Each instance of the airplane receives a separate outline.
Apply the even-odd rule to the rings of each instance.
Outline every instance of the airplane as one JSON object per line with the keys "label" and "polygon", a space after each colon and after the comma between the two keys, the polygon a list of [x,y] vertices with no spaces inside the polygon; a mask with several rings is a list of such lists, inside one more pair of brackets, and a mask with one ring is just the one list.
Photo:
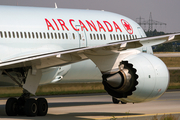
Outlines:
{"label": "airplane", "polygon": [[7,100],[5,109],[8,116],[24,115],[29,116],[46,116],[48,109],[48,104],[46,98],[30,98],[31,94],[35,95],[38,85],[58,82],[59,81],[64,78],[69,79],[77,79],[81,78],[89,80],[98,78],[96,71],[99,71],[104,87],[108,94],[112,96],[113,103],[137,103],[150,101],[159,98],[167,89],[169,82],[169,73],[165,64],[158,58],[154,56],[151,46],[164,43],[180,40],[180,33],[166,35],[153,37],[147,37],[141,27],[131,19],[119,14],[104,11],[94,10],[67,9],[55,8],[22,7],[19,6],[0,6],[1,15],[0,24],[0,80],[1,86],[8,84],[17,85],[23,89],[22,95],[18,98],[11,97]]}

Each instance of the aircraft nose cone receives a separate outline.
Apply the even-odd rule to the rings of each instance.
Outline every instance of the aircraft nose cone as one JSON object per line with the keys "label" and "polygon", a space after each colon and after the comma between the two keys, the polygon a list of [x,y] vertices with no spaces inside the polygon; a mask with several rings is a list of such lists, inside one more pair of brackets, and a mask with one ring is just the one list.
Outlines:
{"label": "aircraft nose cone", "polygon": [[106,82],[112,87],[116,88],[117,87],[121,86],[123,84],[123,80],[120,74],[118,73],[115,74],[115,75],[108,77]]}

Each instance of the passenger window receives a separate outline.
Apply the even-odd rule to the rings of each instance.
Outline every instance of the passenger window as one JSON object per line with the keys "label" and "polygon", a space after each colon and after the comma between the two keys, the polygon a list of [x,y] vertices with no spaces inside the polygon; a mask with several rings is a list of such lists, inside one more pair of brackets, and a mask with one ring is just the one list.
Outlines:
{"label": "passenger window", "polygon": [[125,35],[123,35],[123,39],[125,40]]}
{"label": "passenger window", "polygon": [[28,33],[28,37],[31,38],[31,35],[29,31]]}
{"label": "passenger window", "polygon": [[57,35],[58,34],[54,33],[55,39],[57,39]]}
{"label": "passenger window", "polygon": [[47,35],[48,39],[50,39],[50,36],[48,32]]}
{"label": "passenger window", "polygon": [[100,39],[103,40],[102,35],[101,33],[100,35]]}
{"label": "passenger window", "polygon": [[44,34],[44,39],[46,39],[46,35],[44,31],[43,36]]}
{"label": "passenger window", "polygon": [[65,33],[66,37],[66,39],[68,39],[68,35],[69,34]]}
{"label": "passenger window", "polygon": [[120,34],[120,40],[122,40],[122,36]]}
{"label": "passenger window", "polygon": [[104,40],[106,40],[106,35],[104,33]]}
{"label": "passenger window", "polygon": [[58,35],[59,39],[61,39],[61,36],[59,32]]}
{"label": "passenger window", "polygon": [[0,33],[1,38],[3,38],[3,35],[1,30]]}
{"label": "passenger window", "polygon": [[64,33],[62,33],[62,39],[64,39]]}
{"label": "passenger window", "polygon": [[135,39],[137,39],[137,36],[135,34]]}
{"label": "passenger window", "polygon": [[15,38],[15,34],[16,33],[12,32],[13,36],[13,38]]}
{"label": "passenger window", "polygon": [[99,34],[97,34],[97,40],[99,40]]}
{"label": "passenger window", "polygon": [[16,32],[17,38],[19,38],[19,34],[20,33]]}
{"label": "passenger window", "polygon": [[81,41],[81,34],[79,34],[79,37]]}
{"label": "passenger window", "polygon": [[42,33],[40,31],[39,35],[40,33],[40,37],[42,40]]}
{"label": "passenger window", "polygon": [[131,35],[129,35],[129,39],[131,40]]}
{"label": "passenger window", "polygon": [[38,38],[38,33],[36,31],[36,38]]}
{"label": "passenger window", "polygon": [[26,32],[24,32],[24,35],[26,39],[27,37]]}
{"label": "passenger window", "polygon": [[95,34],[93,34],[94,38],[95,41],[96,39],[96,38]]}
{"label": "passenger window", "polygon": [[117,35],[117,40],[119,40],[119,35],[117,33],[116,37]]}
{"label": "passenger window", "polygon": [[114,38],[115,41],[116,39],[116,38],[115,34],[113,34]]}
{"label": "passenger window", "polygon": [[7,38],[7,34],[8,33],[4,32],[5,38]]}
{"label": "passenger window", "polygon": [[24,33],[20,32],[21,38],[23,38],[23,34]]}
{"label": "passenger window", "polygon": [[126,36],[128,41],[128,39],[129,39],[127,34]]}
{"label": "passenger window", "polygon": [[12,33],[8,32],[9,38],[11,38],[11,34]]}
{"label": "passenger window", "polygon": [[90,38],[92,41],[92,34],[90,34]]}
{"label": "passenger window", "polygon": [[51,33],[51,37],[53,40],[53,33]]}
{"label": "passenger window", "polygon": [[[72,33],[73,37],[73,39],[75,39],[75,35],[76,34]],[[92,37],[92,36],[91,35],[91,37]]]}
{"label": "passenger window", "polygon": [[112,41],[112,35],[110,33],[110,38]]}
{"label": "passenger window", "polygon": [[34,32],[32,32],[32,37],[35,38]]}

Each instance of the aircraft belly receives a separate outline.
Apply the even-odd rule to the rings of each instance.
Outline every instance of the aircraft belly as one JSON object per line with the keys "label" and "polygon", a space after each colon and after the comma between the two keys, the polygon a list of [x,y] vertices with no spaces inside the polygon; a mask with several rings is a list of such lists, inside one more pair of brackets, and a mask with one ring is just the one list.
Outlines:
{"label": "aircraft belly", "polygon": [[64,77],[62,81],[60,82],[88,82],[86,81],[91,82],[98,82],[96,81],[101,82],[102,80],[102,75],[101,73],[94,63],[90,60],[87,60],[83,61],[76,63],[71,64],[71,68],[68,72]]}

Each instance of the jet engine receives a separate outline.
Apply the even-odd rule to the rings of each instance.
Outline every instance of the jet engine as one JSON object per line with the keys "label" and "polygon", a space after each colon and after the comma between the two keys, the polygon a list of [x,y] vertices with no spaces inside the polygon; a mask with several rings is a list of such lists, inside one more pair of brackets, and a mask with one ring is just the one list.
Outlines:
{"label": "jet engine", "polygon": [[159,98],[166,90],[168,86],[169,82],[169,73],[167,68],[165,64],[158,58],[150,54],[144,53],[140,53],[135,55],[131,55],[127,57],[120,62],[118,72],[115,73],[103,74],[103,84],[106,91],[113,97],[126,103],[128,102],[131,103],[135,103],[149,101]]}

